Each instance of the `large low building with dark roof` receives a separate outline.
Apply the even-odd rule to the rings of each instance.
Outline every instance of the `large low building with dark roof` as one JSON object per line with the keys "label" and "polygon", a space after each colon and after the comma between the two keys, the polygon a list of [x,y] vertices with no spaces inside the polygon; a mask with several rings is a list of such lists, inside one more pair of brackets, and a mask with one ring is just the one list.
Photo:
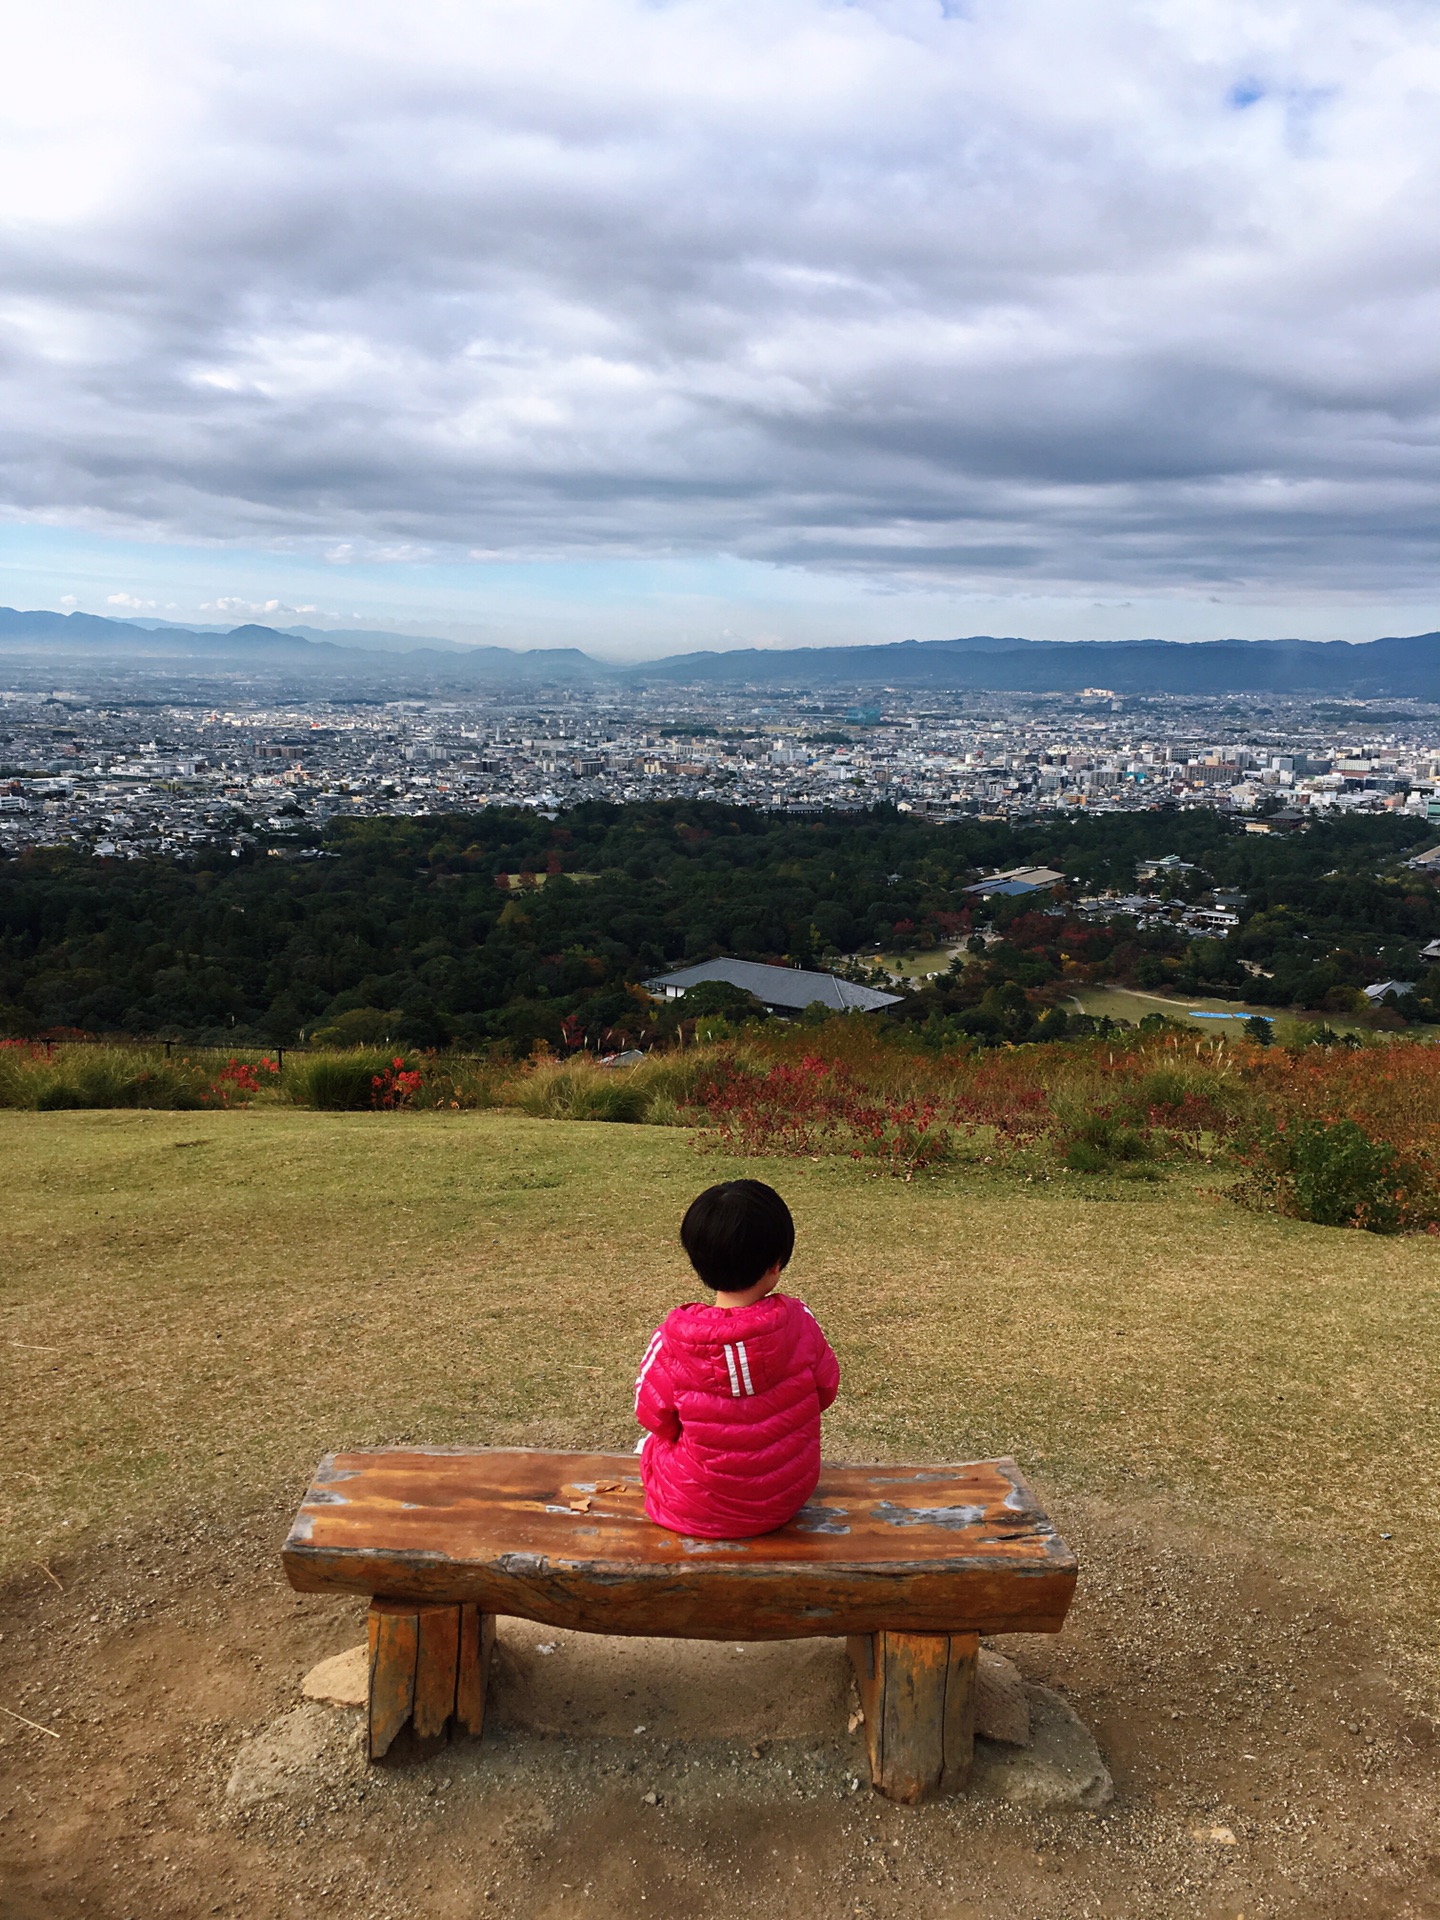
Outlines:
{"label": "large low building with dark roof", "polygon": [[984,897],[1020,897],[1032,893],[1049,891],[1065,883],[1065,875],[1052,869],[1025,867],[993,873],[980,881],[962,888],[962,893]]}
{"label": "large low building with dark roof", "polygon": [[647,990],[670,1000],[681,998],[688,989],[703,982],[725,982],[751,994],[770,1011],[783,1014],[799,1013],[817,1002],[833,1012],[873,1011],[899,1003],[902,996],[858,985],[831,973],[720,957],[644,981]]}

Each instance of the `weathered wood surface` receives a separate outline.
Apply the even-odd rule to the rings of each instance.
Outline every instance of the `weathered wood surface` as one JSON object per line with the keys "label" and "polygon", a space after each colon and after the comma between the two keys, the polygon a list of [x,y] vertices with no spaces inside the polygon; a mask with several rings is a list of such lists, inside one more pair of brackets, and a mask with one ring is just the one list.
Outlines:
{"label": "weathered wood surface", "polygon": [[456,1687],[455,1720],[460,1730],[478,1738],[483,1732],[488,1678],[495,1637],[495,1619],[492,1614],[482,1613],[474,1604],[460,1607],[459,1662]]}
{"label": "weathered wood surface", "polygon": [[368,1620],[370,1662],[367,1753],[372,1761],[384,1756],[408,1724],[421,1747],[432,1747],[456,1731],[477,1735],[483,1731],[485,1696],[494,1631],[494,1618],[482,1615],[475,1606],[380,1597],[372,1600]]}
{"label": "weathered wood surface", "polygon": [[397,1604],[380,1600],[372,1602],[368,1618],[369,1670],[368,1711],[368,1757],[373,1761],[383,1756],[412,1717],[419,1638],[418,1614],[413,1602]]}
{"label": "weathered wood surface", "polygon": [[922,1634],[885,1631],[851,1638],[848,1644],[861,1699],[872,1782],[886,1798],[913,1805],[936,1794],[963,1790],[973,1757],[978,1634]]}
{"label": "weathered wood surface", "polygon": [[445,1734],[455,1711],[459,1661],[461,1607],[455,1606],[428,1606],[419,1612],[419,1641],[413,1715],[414,1732],[419,1739],[435,1739]]}
{"label": "weathered wood surface", "polygon": [[717,1639],[757,1639],[876,1633],[1059,1631],[1073,1593],[1077,1564],[1010,1459],[937,1466],[825,1466],[816,1494],[789,1526],[760,1538],[730,1542],[690,1539],[660,1529],[645,1517],[637,1462],[633,1455],[586,1455],[535,1450],[383,1449],[326,1456],[282,1552],[293,1587],[478,1605],[481,1610],[587,1631]]}

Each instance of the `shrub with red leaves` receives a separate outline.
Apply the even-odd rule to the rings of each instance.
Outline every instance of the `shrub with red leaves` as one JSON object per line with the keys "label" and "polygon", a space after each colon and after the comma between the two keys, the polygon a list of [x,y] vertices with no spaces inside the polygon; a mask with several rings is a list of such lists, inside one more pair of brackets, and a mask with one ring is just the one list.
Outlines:
{"label": "shrub with red leaves", "polygon": [[807,1054],[797,1062],[780,1061],[763,1074],[750,1074],[731,1062],[696,1090],[695,1101],[711,1115],[711,1142],[739,1155],[816,1157],[836,1152],[874,1160],[886,1171],[904,1178],[952,1155],[953,1141],[937,1101],[921,1097],[897,1102],[877,1101],[842,1064]]}
{"label": "shrub with red leaves", "polygon": [[372,1077],[372,1104],[376,1109],[393,1110],[409,1106],[422,1087],[424,1076],[420,1069],[406,1069],[404,1058],[396,1055],[388,1068]]}
{"label": "shrub with red leaves", "polygon": [[232,1057],[199,1096],[204,1104],[228,1108],[248,1105],[250,1097],[260,1092],[266,1083],[261,1075],[268,1075],[272,1084],[279,1071],[277,1063],[267,1057],[254,1064]]}

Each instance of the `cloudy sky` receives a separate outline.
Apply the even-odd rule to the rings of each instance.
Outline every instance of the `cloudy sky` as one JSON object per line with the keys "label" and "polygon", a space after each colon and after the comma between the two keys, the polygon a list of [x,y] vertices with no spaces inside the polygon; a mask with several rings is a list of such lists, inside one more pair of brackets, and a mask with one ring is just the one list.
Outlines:
{"label": "cloudy sky", "polygon": [[1324,639],[1440,626],[1440,15],[1430,0],[1085,0],[137,0],[49,0],[9,13],[0,94],[0,602],[186,618],[389,625],[515,645],[583,644],[611,654],[1001,631],[1055,637],[1304,633]]}

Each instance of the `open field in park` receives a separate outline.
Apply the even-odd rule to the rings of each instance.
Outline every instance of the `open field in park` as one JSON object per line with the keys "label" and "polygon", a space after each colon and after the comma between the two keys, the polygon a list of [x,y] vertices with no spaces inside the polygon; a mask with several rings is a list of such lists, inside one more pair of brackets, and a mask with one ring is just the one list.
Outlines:
{"label": "open field in park", "polygon": [[953,946],[937,946],[910,953],[881,953],[857,956],[866,964],[878,965],[895,977],[906,980],[916,980],[943,973],[948,969],[957,949]]}
{"label": "open field in park", "polygon": [[[846,1158],[741,1163],[699,1153],[685,1128],[542,1121],[511,1112],[329,1114],[264,1106],[240,1112],[0,1112],[6,1180],[0,1198],[0,1452],[5,1533],[0,1675],[0,1907],[10,1916],[344,1913],[389,1916],[774,1913],[958,1920],[991,1915],[1436,1915],[1437,1496],[1440,1456],[1435,1239],[1330,1230],[1225,1204],[1213,1169],[1185,1163],[1155,1183],[1073,1175],[1035,1183],[973,1165],[900,1183]],[[264,1729],[312,1738],[295,1714],[301,1673],[358,1638],[358,1607],[288,1593],[277,1548],[318,1454],[333,1446],[401,1441],[629,1447],[634,1366],[655,1321],[694,1290],[674,1229],[695,1189],[739,1170],[774,1179],[792,1201],[801,1239],[790,1285],[820,1313],[845,1372],[825,1442],[831,1456],[876,1459],[1016,1454],[1082,1556],[1081,1596],[1063,1637],[1007,1646],[1027,1674],[1063,1688],[1108,1755],[1117,1797],[1104,1814],[1038,1814],[981,1797],[906,1811],[849,1789],[861,1752],[816,1672],[831,1643],[771,1649],[749,1693],[706,1647],[626,1652],[633,1702],[605,1708],[572,1644],[544,1662],[517,1637],[496,1736],[408,1772],[361,1769],[346,1730],[253,1805],[224,1792],[237,1752]],[[528,1679],[575,1662],[569,1727],[545,1720]],[[303,1711],[348,1730],[341,1709]]]}
{"label": "open field in park", "polygon": [[[1333,1032],[1361,1032],[1359,1022],[1328,1014],[1304,1014],[1242,1001],[1203,996],[1184,996],[1102,985],[1080,987],[1070,997],[1077,1009],[1098,1018],[1104,1016],[1138,1025],[1147,1015],[1160,1014],[1214,1035],[1256,1014],[1283,1027],[1301,1021],[1327,1025]],[[1222,1017],[1195,1019],[1196,1014]]]}

